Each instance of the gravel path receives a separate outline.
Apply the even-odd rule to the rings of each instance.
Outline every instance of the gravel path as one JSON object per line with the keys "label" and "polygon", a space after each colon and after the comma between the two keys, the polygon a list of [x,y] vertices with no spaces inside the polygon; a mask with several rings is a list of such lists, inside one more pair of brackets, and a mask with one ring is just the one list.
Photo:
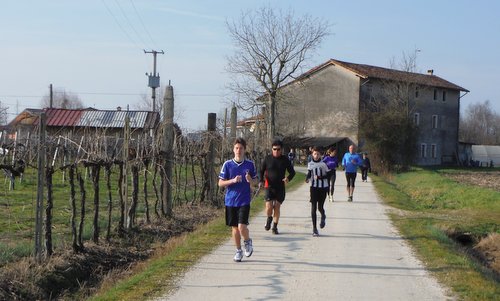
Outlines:
{"label": "gravel path", "polygon": [[358,175],[354,197],[354,202],[347,202],[344,174],[338,171],[334,203],[326,203],[327,224],[325,228],[320,230],[320,237],[312,237],[312,228],[310,219],[309,188],[305,183],[296,190],[288,193],[282,208],[282,214],[279,225],[280,235],[275,235],[264,230],[265,217],[263,213],[252,220],[249,227],[254,246],[254,254],[238,264],[232,261],[235,249],[230,239],[212,253],[204,257],[180,279],[177,291],[156,300],[199,300],[203,301],[216,300],[395,300],[453,300],[415,257],[410,249],[391,224],[386,214],[387,207],[381,203],[370,181],[363,183]]}

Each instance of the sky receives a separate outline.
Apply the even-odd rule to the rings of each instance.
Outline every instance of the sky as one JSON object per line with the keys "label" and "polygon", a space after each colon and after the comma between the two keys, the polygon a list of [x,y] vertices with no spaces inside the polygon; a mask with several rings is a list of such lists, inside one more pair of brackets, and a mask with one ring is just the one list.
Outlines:
{"label": "sky", "polygon": [[118,107],[133,109],[151,94],[146,73],[153,72],[153,55],[143,52],[153,50],[165,52],[157,55],[157,70],[163,91],[170,81],[174,89],[175,109],[175,121],[186,131],[206,129],[208,113],[216,113],[219,118],[230,105],[231,96],[225,88],[231,79],[226,71],[227,59],[234,51],[225,22],[238,19],[242,12],[268,5],[275,9],[293,10],[296,16],[308,15],[330,22],[330,34],[304,66],[304,71],[332,59],[390,68],[391,59],[399,60],[404,54],[416,53],[418,71],[424,73],[431,68],[436,75],[471,91],[461,98],[462,113],[471,105],[489,100],[493,110],[500,114],[500,91],[498,80],[500,65],[500,0],[440,0],[405,1],[399,0],[369,0],[347,1],[343,0],[309,1],[292,0],[252,1],[193,0],[189,1],[149,0],[88,0],[84,1],[50,0],[43,1],[25,0],[21,1],[3,1],[0,10],[0,104],[9,108],[9,121],[26,108],[42,108],[41,99],[48,95],[50,83],[57,90],[76,94],[85,106],[105,110],[112,110]]}

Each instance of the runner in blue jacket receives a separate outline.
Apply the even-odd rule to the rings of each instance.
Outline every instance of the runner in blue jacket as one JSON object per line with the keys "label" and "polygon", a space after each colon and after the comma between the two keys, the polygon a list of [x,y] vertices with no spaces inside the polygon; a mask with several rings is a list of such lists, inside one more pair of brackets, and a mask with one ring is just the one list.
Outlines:
{"label": "runner in blue jacket", "polygon": [[353,194],[355,186],[355,182],[357,173],[357,168],[362,165],[362,160],[359,154],[355,153],[355,146],[350,144],[349,148],[349,152],[345,153],[342,161],[342,165],[345,171],[347,183],[348,202],[353,202]]}

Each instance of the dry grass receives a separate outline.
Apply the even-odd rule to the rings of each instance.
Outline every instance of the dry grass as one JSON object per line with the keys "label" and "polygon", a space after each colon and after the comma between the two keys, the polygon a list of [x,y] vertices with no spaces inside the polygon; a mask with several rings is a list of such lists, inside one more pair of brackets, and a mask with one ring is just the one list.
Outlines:
{"label": "dry grass", "polygon": [[[160,221],[148,225],[144,224],[128,233],[126,240],[114,236],[111,243],[102,243],[98,245],[87,242],[84,251],[76,253],[68,249],[60,251],[40,265],[34,262],[32,258],[25,258],[19,261],[7,264],[0,271],[0,300],[13,300],[84,299],[94,293],[100,285],[110,286],[119,279],[131,274],[139,268],[138,263],[142,262],[155,254],[158,245],[167,241],[176,242],[175,238],[184,233],[193,231],[198,225],[206,223],[219,215],[221,210],[202,206],[179,206],[174,211],[174,218]],[[171,243],[173,248],[176,243]],[[163,246],[158,250],[164,250]]]}
{"label": "dry grass", "polygon": [[500,277],[500,234],[496,233],[492,233],[486,237],[480,240],[480,241],[474,248],[475,251],[479,253],[483,263],[488,267],[494,271],[495,271],[497,277]]}
{"label": "dry grass", "polygon": [[451,179],[457,182],[466,184],[471,185],[475,185],[495,190],[500,192],[500,171],[486,171],[484,172],[465,172],[451,173],[443,172],[442,174]]}

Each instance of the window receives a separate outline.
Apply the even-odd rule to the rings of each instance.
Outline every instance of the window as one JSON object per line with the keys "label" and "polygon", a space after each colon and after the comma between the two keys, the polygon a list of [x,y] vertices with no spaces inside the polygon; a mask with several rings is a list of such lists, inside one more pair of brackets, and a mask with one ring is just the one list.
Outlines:
{"label": "window", "polygon": [[434,89],[434,100],[437,100],[437,89]]}
{"label": "window", "polygon": [[418,113],[414,113],[414,124],[417,126],[419,126],[419,116],[420,114]]}
{"label": "window", "polygon": [[419,86],[415,87],[415,98],[418,98],[419,96],[419,87],[417,87]]}
{"label": "window", "polygon": [[426,158],[427,146],[425,143],[422,143],[420,147],[420,150],[421,158]]}
{"label": "window", "polygon": [[437,129],[438,127],[438,115],[432,115],[432,127],[433,129]]}
{"label": "window", "polygon": [[443,102],[446,101],[446,91],[443,91],[442,94],[442,100]]}
{"label": "window", "polygon": [[437,149],[436,144],[431,144],[431,157],[435,159],[437,156]]}

